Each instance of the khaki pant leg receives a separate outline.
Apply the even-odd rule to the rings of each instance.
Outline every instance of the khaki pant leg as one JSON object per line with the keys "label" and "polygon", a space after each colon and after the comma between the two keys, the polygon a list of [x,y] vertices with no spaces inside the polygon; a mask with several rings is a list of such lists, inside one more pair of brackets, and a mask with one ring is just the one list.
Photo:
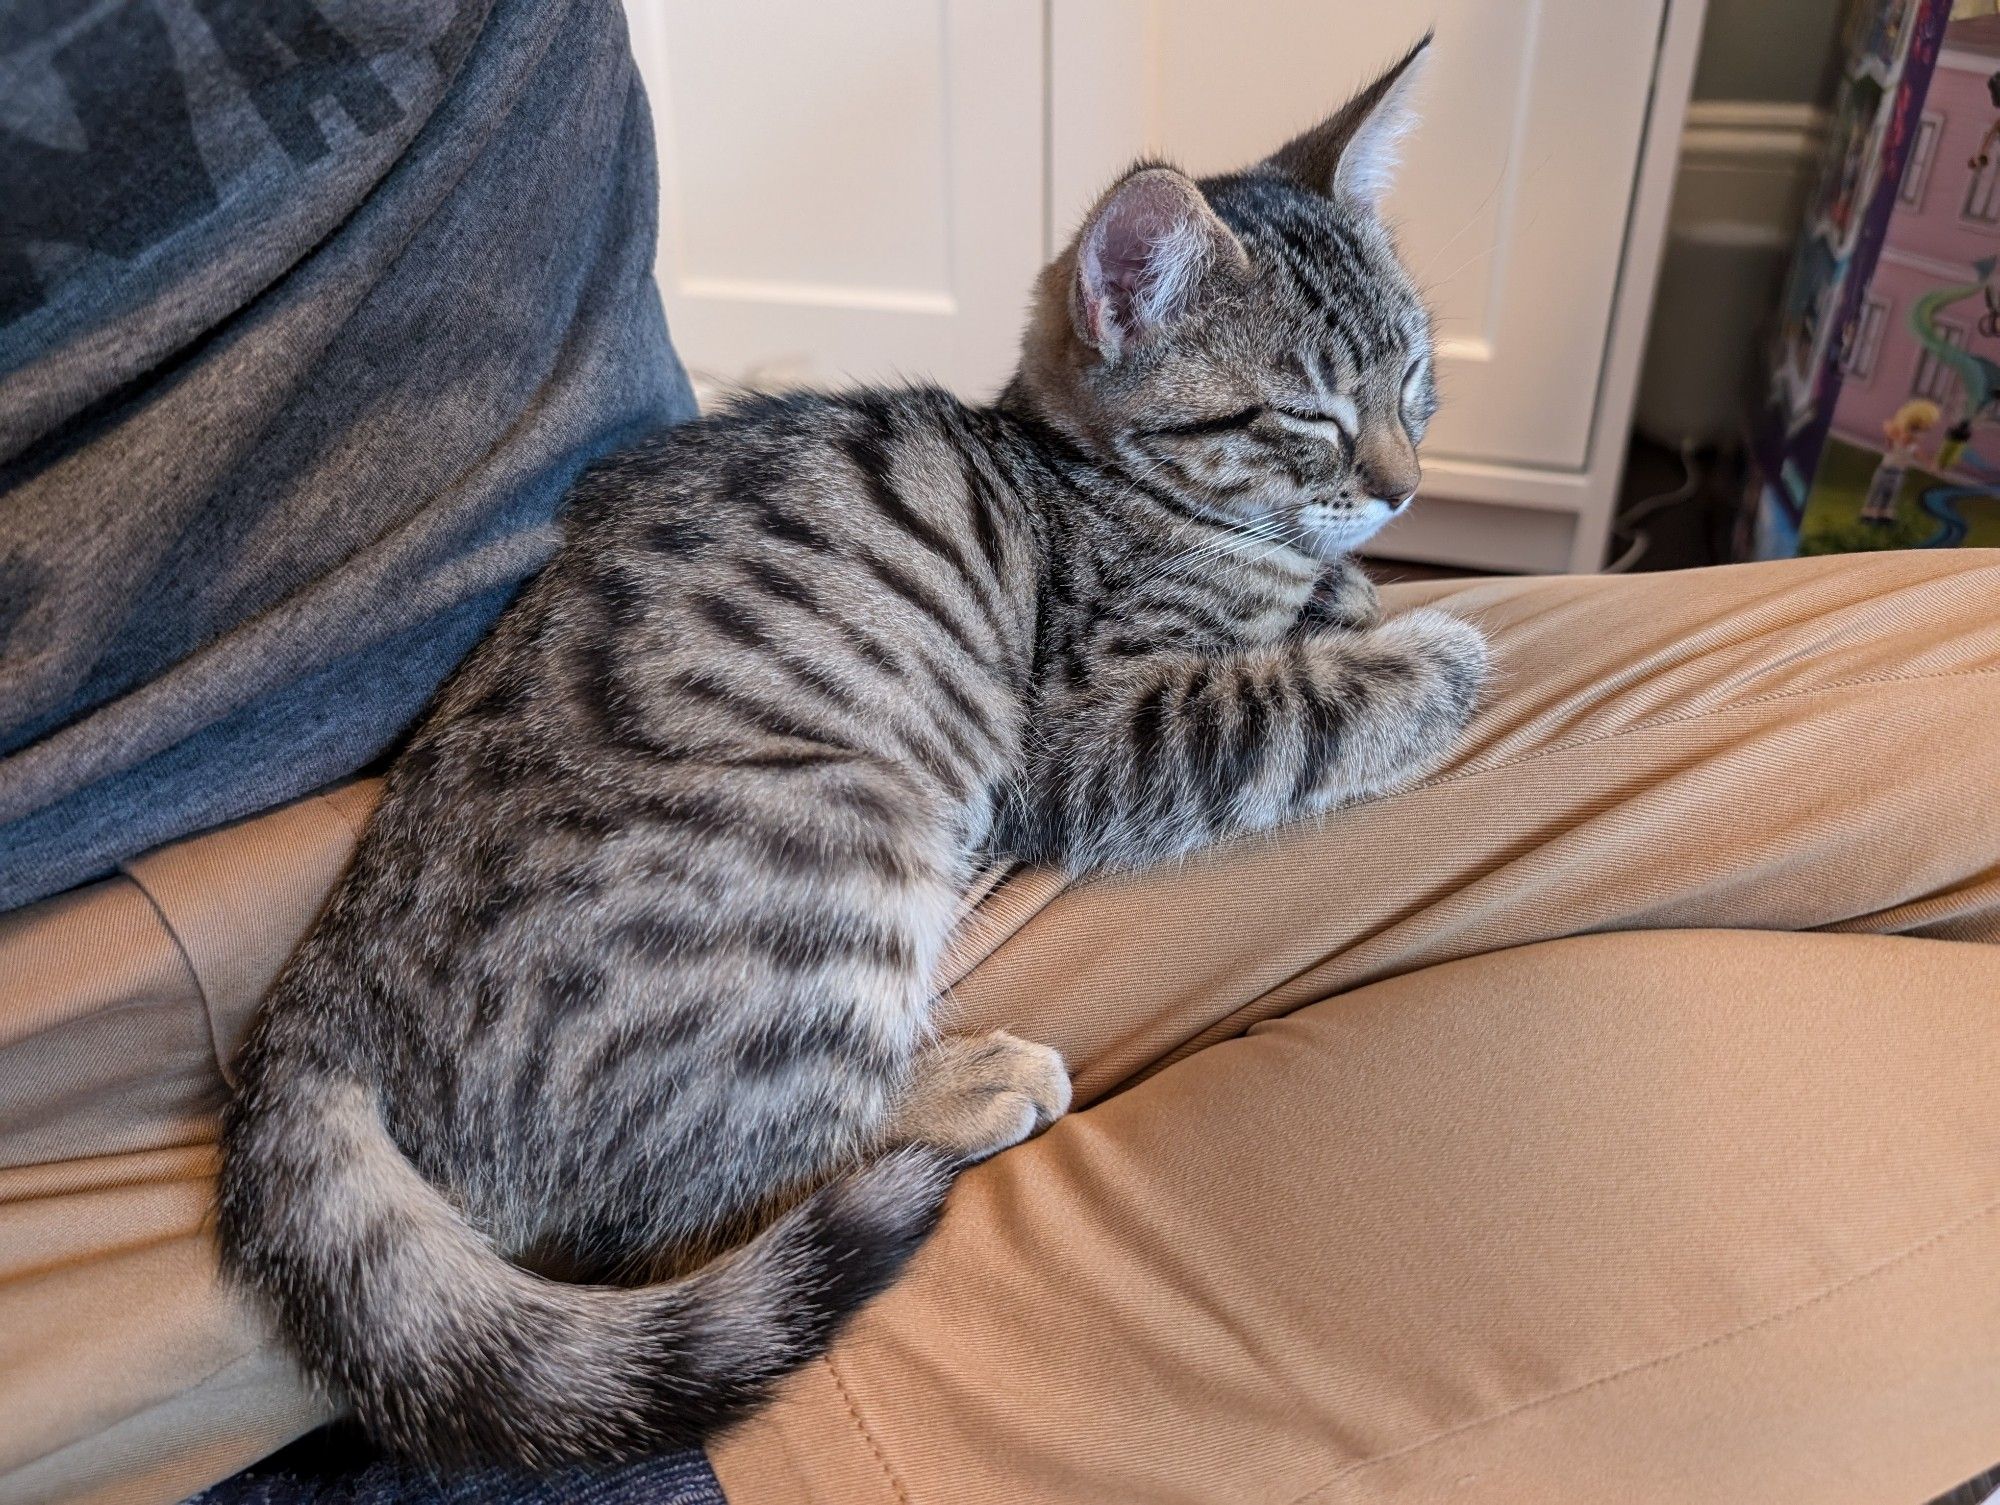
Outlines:
{"label": "khaki pant leg", "polygon": [[[1969,551],[1804,561],[1649,577],[1457,582],[1385,592],[1390,611],[1433,602],[1481,620],[1495,638],[1502,677],[1453,764],[1411,792],[1150,874],[1067,886],[1048,873],[1022,874],[992,892],[960,937],[952,1008],[962,1029],[1007,1026],[1066,1048],[1085,1104],[1331,995],[1457,959],[1579,932],[1717,926],[1868,932],[1975,941],[2000,938],[2000,554]],[[830,1442],[844,1428],[880,1464],[866,1397],[820,1395],[834,1367],[803,1376],[787,1404],[719,1450],[719,1468],[746,1501],[828,1498],[867,1475],[824,1474],[811,1493],[794,1465],[801,1438],[816,1457],[854,1460]],[[1241,1103],[1213,1097],[1191,1133],[1244,1154],[1270,1149],[1279,1180],[1237,1177],[1237,1159],[1190,1154],[1182,1216],[1217,1219],[1252,1244],[1259,1219],[1280,1215],[1296,1146],[1237,1142],[1234,1123],[1286,1087],[1251,1082]],[[1046,1374],[985,1365],[979,1304],[995,1264],[971,1251],[991,1237],[1030,1266],[1021,1204],[998,1197],[986,1213],[959,1212],[922,1268],[974,1312],[968,1328],[936,1303],[926,1316],[1004,1394],[1034,1394]],[[1124,1186],[1108,1172],[1072,1201],[1067,1237],[1118,1272],[1127,1253]],[[1478,1203],[1489,1192],[1441,1155],[1401,1197]],[[1310,1242],[1294,1250],[1299,1271],[1249,1258],[1249,1269],[1308,1299],[1328,1263]],[[1695,998],[1728,1005],[1737,981],[1666,938]],[[1206,1299],[1204,1278],[1185,1271],[1171,1295],[1134,1280],[1132,1313]],[[1964,957],[1965,987],[1991,989],[1990,952],[1919,948],[1895,955]],[[1312,1403],[1311,1376],[1292,1383],[1280,1351],[1269,1355],[1286,1415]],[[1505,1118],[1524,1082],[1497,1072],[1480,1089],[1487,1111]],[[1047,1340],[1114,1351],[1122,1340],[1108,1328],[1067,1336],[1056,1313]],[[1112,1416],[1131,1371],[1122,1355],[1102,1376]],[[974,1418],[994,1405],[969,1381],[949,1393]],[[1940,1487],[1992,1461],[1971,1455],[1936,1468]],[[1823,1420],[1837,1408],[1804,1372],[1792,1377]],[[1224,1481],[1176,1498],[1264,1499]],[[975,1187],[1021,1160],[1023,1177],[1054,1149],[1005,1156]],[[1126,1447],[1093,1432],[1112,1457],[1172,1445],[1158,1435]],[[1419,1099],[1432,1091],[1422,1072],[1398,1070],[1389,1078]],[[1245,1425],[1238,1412],[1206,1427],[1168,1411],[1193,1436]],[[1146,1489],[1092,1495],[1080,1485],[1067,1499],[1149,1499]],[[839,1353],[870,1354],[868,1318]],[[1096,1112],[1057,1131],[1090,1142]],[[1670,1165],[1685,1149],[1662,1135],[1655,1151]],[[1045,1479],[1023,1498],[1065,1498]],[[1557,1067],[1536,1062],[1528,1087]],[[1690,1180],[1715,1168],[1693,1157]],[[1713,1084],[1689,1081],[1691,1103]],[[1455,1321],[1448,1299],[1433,1319]]]}
{"label": "khaki pant leg", "polygon": [[211,1227],[217,1114],[225,1090],[223,1071],[261,996],[347,860],[373,788],[365,783],[166,848],[135,861],[126,874],[0,917],[0,1502],[146,1505],[175,1500],[267,1453],[330,1414],[270,1344],[257,1317],[217,1282]]}
{"label": "khaki pant leg", "polygon": [[711,1451],[731,1505],[1387,1505],[1881,1505],[1926,1500],[2000,1459],[2000,950],[1984,945],[1866,936],[1662,932],[1580,937],[1438,966],[1303,1008],[1199,1052],[968,1174],[911,1274],[861,1314],[829,1359],[800,1371],[777,1404]]}
{"label": "khaki pant leg", "polygon": [[963,938],[953,1000],[962,1028],[1005,1026],[1065,1048],[1085,1102],[1218,1040],[1337,992],[1455,958],[1583,932],[1651,928],[1825,929],[2000,940],[2000,550],[1900,552],[1631,577],[1476,580],[1385,591],[1389,611],[1433,603],[1481,622],[1494,638],[1499,681],[1453,762],[1415,790],[1136,876],[1067,887],[1046,871],[1015,877],[986,900]]}

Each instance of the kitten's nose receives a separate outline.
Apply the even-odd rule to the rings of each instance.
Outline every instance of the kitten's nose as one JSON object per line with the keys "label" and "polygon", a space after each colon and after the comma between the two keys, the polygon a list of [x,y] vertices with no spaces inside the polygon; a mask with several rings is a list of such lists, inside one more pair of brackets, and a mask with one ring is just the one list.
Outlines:
{"label": "kitten's nose", "polygon": [[1392,468],[1380,466],[1365,466],[1357,477],[1365,495],[1381,501],[1390,507],[1392,514],[1400,514],[1413,498],[1420,479],[1413,466]]}
{"label": "kitten's nose", "polygon": [[1381,501],[1391,509],[1392,515],[1399,515],[1407,506],[1420,485],[1421,473],[1414,448],[1403,435],[1370,434],[1363,436],[1357,447],[1357,480],[1363,488],[1363,494]]}

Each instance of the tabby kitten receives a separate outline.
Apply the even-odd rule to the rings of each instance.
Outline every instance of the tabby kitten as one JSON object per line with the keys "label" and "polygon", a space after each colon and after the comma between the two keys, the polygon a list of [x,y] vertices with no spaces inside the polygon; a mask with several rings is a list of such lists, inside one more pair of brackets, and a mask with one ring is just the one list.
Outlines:
{"label": "tabby kitten", "polygon": [[1197,182],[1162,164],[1126,173],[1042,279],[1019,373],[994,406],[971,407],[934,388],[750,399],[604,464],[577,487],[560,551],[455,676],[395,767],[350,871],[270,996],[245,1049],[227,1124],[220,1225],[228,1269],[267,1299],[296,1353],[391,1449],[426,1460],[599,1461],[700,1440],[743,1413],[895,1275],[936,1219],[954,1169],[1020,1140],[1065,1111],[1070,1085],[1055,1051],[1008,1035],[936,1036],[931,978],[976,854],[989,850],[1078,870],[1147,863],[1397,787],[1438,762],[1473,709],[1486,661],[1475,629],[1431,610],[1380,623],[1373,590],[1345,556],[1411,501],[1433,395],[1428,319],[1376,214],[1420,46],[1336,115],[1248,171]]}

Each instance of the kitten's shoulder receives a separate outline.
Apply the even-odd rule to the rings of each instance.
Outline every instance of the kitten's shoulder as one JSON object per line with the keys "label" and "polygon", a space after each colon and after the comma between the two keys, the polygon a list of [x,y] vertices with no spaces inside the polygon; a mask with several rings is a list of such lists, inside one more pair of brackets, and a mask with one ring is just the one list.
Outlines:
{"label": "kitten's shoulder", "polygon": [[578,481],[578,493],[654,473],[744,441],[796,432],[802,426],[825,421],[825,414],[840,401],[835,395],[811,390],[797,390],[780,393],[737,392],[728,395],[714,408],[692,419],[663,427],[593,462]]}

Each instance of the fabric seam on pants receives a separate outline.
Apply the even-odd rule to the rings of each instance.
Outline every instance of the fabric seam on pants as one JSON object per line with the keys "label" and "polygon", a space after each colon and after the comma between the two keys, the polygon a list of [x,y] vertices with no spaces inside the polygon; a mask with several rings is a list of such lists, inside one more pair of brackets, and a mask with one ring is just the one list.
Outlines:
{"label": "fabric seam on pants", "polygon": [[183,964],[200,1006],[204,1025],[220,1080],[226,1088],[230,1080],[229,1064],[225,1059],[213,1005],[204,981],[179,931],[147,884],[128,868],[122,872],[137,888],[153,911]]}
{"label": "fabric seam on pants", "polygon": [[[1882,676],[1785,692],[1739,701],[1678,717],[1660,719],[1623,728],[1594,737],[1535,750],[1512,759],[1480,768],[1461,770],[1411,787],[1398,793],[1410,793],[1506,771],[1523,766],[1541,757],[1627,736],[1644,734],[1697,721],[1774,701],[1806,698],[1818,694],[1871,684],[1892,683],[1918,683],[1932,679],[2000,675],[2000,669],[1979,669],[1920,676]],[[1236,1009],[1205,1026],[1198,1034],[1210,1033],[1250,1014],[1270,996],[1290,986],[1326,962],[1328,958],[1323,956],[1280,979]],[[1189,1036],[1109,1090],[1121,1091],[1138,1085],[1169,1065],[1184,1057],[1176,1055],[1197,1036]],[[1317,998],[1299,1001],[1290,1012],[1327,1000],[1342,993],[1404,974],[1388,973],[1381,977],[1368,978]],[[1536,943],[1591,934],[1614,933],[1616,929],[1649,928],[1651,927],[1614,927],[1613,933],[1600,930],[1584,930],[1537,938]],[[1517,942],[1504,946],[1425,964],[1437,965],[1446,960],[1467,960],[1499,950],[1514,949]],[[1735,928],[1702,926],[1672,928]]]}
{"label": "fabric seam on pants", "polygon": [[1787,1321],[1940,1246],[2000,1213],[2000,1200],[1986,1204],[1881,1261],[1784,1308],[1667,1353],[1637,1361],[1556,1392],[1517,1403],[1501,1411],[1465,1422],[1386,1452],[1352,1462],[1290,1501],[1290,1505],[1312,1505],[1343,1481],[1380,1464],[1407,1457],[1429,1447],[1555,1403],[1664,1366]]}
{"label": "fabric seam on pants", "polygon": [[890,1464],[882,1445],[862,1417],[856,1398],[843,1378],[830,1353],[821,1359],[847,1407],[849,1416],[880,1468],[885,1480],[899,1505],[911,1505],[911,1496]]}
{"label": "fabric seam on pants", "polygon": [[358,823],[347,815],[340,805],[330,797],[326,791],[321,790],[314,797],[329,809],[340,823],[350,831],[358,844],[362,838],[367,822]]}
{"label": "fabric seam on pants", "polygon": [[1522,767],[1544,757],[1663,728],[1690,724],[1711,717],[1757,706],[1850,689],[1884,685],[1920,684],[1941,679],[2000,676],[2000,668],[1973,668],[1914,675],[1884,673],[1728,701],[1718,706],[1643,720],[1630,725],[1537,748],[1493,764],[1453,769],[1419,782],[1390,796],[1441,787],[1488,773]]}

